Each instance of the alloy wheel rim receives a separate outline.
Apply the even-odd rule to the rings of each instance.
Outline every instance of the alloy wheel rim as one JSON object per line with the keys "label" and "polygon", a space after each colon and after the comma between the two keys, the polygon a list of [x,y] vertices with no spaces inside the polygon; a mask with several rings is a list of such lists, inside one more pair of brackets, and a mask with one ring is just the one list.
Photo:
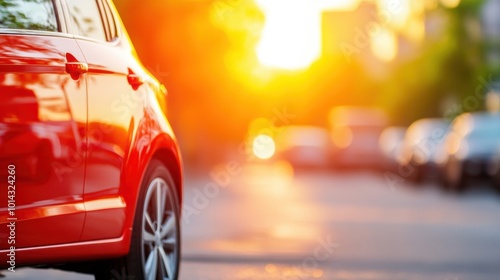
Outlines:
{"label": "alloy wheel rim", "polygon": [[168,280],[173,279],[177,268],[178,261],[177,256],[177,242],[178,238],[177,235],[176,214],[174,211],[174,198],[165,180],[161,178],[156,178],[149,184],[146,195],[143,212],[142,231],[142,262],[144,274],[146,280],[158,280],[156,279]]}

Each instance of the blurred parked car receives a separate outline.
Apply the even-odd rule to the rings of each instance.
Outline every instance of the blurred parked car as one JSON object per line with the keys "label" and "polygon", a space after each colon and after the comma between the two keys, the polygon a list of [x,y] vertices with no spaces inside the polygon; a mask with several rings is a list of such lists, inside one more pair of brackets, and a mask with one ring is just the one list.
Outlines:
{"label": "blurred parked car", "polygon": [[499,144],[487,168],[488,168],[488,174],[490,175],[494,187],[497,192],[500,193],[500,144]]}
{"label": "blurred parked car", "polygon": [[443,160],[443,155],[442,151],[444,146],[445,136],[449,128],[450,123],[446,120],[438,118],[428,118],[417,120],[409,126],[404,139],[402,160],[403,170],[401,175],[416,182],[419,182],[426,178],[433,176],[439,176],[439,162]]}
{"label": "blurred parked car", "polygon": [[386,170],[397,171],[398,167],[402,164],[402,155],[404,139],[407,128],[405,127],[399,127],[391,126],[384,129],[380,136],[379,141],[379,146],[383,153],[385,157],[385,162],[384,162]]}
{"label": "blurred parked car", "polygon": [[379,137],[387,125],[387,118],[385,112],[379,109],[366,107],[357,107],[343,106],[334,108],[330,112],[329,120],[331,127],[331,136],[334,144],[333,151],[333,165],[337,168],[383,168],[384,155],[379,147]]}
{"label": "blurred parked car", "polygon": [[180,257],[180,213],[182,197],[182,173],[178,146],[166,116],[166,90],[142,65],[111,1],[105,0],[10,0],[0,8],[0,163],[5,193],[0,196],[0,268],[15,269],[22,266],[52,267],[94,274],[97,279],[114,279],[118,274],[135,279],[177,279]]}
{"label": "blurred parked car", "polygon": [[277,135],[275,140],[276,144],[276,153],[273,158],[275,160],[284,160],[288,162],[293,166],[297,168],[326,168],[330,166],[332,161],[332,145],[329,132],[324,128],[312,126],[287,126]]}
{"label": "blurred parked car", "polygon": [[446,154],[446,159],[443,164],[444,172],[444,178],[446,186],[453,190],[461,190],[465,188],[467,179],[481,177],[488,175],[488,168],[500,143],[500,114],[484,113],[466,113],[457,117],[453,122],[446,138],[445,150]]}

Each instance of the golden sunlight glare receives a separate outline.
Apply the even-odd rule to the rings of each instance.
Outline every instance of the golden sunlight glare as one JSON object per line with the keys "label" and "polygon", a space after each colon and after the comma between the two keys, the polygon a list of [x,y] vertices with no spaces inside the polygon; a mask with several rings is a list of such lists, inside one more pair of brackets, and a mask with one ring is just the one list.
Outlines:
{"label": "golden sunlight glare", "polygon": [[378,0],[379,11],[383,11],[391,13],[390,26],[391,26],[399,30],[402,30],[406,28],[408,21],[412,15],[412,2],[414,1],[408,0]]}
{"label": "golden sunlight glare", "polygon": [[312,5],[309,0],[261,0],[257,2],[265,14],[266,19],[261,38],[256,50],[259,62],[265,66],[291,70],[302,69],[309,67],[320,55],[321,51],[321,12],[317,5]]}
{"label": "golden sunlight glare", "polygon": [[360,4],[358,0],[318,0],[314,1],[308,0],[255,0],[257,4],[264,12],[266,20],[261,37],[256,50],[259,61],[262,65],[279,69],[296,70],[308,68],[312,63],[318,59],[321,54],[322,39],[321,18],[321,13],[328,10],[351,10]]}

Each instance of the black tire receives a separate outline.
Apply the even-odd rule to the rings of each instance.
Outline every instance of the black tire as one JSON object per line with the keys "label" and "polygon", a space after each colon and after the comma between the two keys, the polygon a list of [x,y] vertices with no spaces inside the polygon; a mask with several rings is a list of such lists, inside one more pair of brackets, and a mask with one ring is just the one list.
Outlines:
{"label": "black tire", "polygon": [[497,194],[499,194],[500,196],[500,174],[494,174],[492,177],[491,182],[492,180],[492,185]]}
{"label": "black tire", "polygon": [[446,189],[449,191],[456,193],[460,193],[464,191],[465,191],[466,187],[466,176],[465,176],[462,164],[458,162],[449,162],[446,167],[445,173],[445,177]]}
{"label": "black tire", "polygon": [[424,166],[413,164],[414,169],[408,177],[409,181],[415,184],[415,185],[419,185],[423,183],[424,181]]}
{"label": "black tire", "polygon": [[[129,254],[121,258],[101,262],[95,269],[95,280],[117,280],[128,279],[141,280],[148,279],[146,276],[146,262],[149,256],[154,255],[151,260],[152,270],[156,267],[156,276],[151,279],[165,279],[174,280],[178,279],[180,260],[180,243],[181,239],[180,230],[180,209],[178,197],[174,182],[170,173],[160,161],[153,159],[150,164],[145,174],[139,195],[134,221]],[[153,220],[148,213],[151,212],[151,207],[158,204],[150,199],[159,194],[164,194],[158,197],[165,197],[165,201],[161,201],[159,205],[163,205],[163,214],[160,214],[161,226],[157,226],[158,224],[156,215],[154,223],[149,223]],[[161,238],[163,227],[168,228],[166,224],[176,226],[171,232],[174,241],[171,245],[170,237]],[[172,260],[170,268],[167,270],[165,263],[165,257]],[[147,232],[151,232],[148,239],[154,237],[154,241],[149,240],[145,240]],[[153,227],[157,227],[156,232],[153,232]],[[165,186],[159,186],[165,183]],[[168,190],[165,194],[164,190]]]}

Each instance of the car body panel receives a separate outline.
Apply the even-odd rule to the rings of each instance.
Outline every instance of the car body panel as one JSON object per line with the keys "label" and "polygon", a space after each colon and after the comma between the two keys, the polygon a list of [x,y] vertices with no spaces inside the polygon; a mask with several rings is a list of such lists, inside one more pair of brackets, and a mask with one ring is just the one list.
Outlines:
{"label": "car body panel", "polygon": [[436,118],[426,118],[424,119],[419,119],[410,125],[404,139],[403,154],[403,162],[406,166],[410,164],[414,166],[429,165],[436,165],[437,163],[436,155],[445,143],[445,137],[450,125],[450,122],[444,119]]}
{"label": "car body panel", "polygon": [[384,156],[378,145],[380,135],[387,125],[388,121],[385,111],[375,107],[338,106],[331,109],[329,117],[332,139],[334,144],[333,155],[333,163],[336,168],[374,168],[381,167],[380,163],[384,161]]}
{"label": "car body panel", "polygon": [[[144,89],[133,90],[127,81],[129,61],[123,59],[121,52],[116,52],[116,47],[108,44],[81,39],[76,40],[84,53],[90,70],[86,76],[88,83],[88,132],[88,139],[89,151],[87,161],[85,192],[85,202],[106,201],[106,199],[120,196],[120,187],[127,185],[123,167],[128,164],[137,166],[137,162],[129,162],[135,158],[130,154],[135,152],[137,140],[139,122],[143,118],[144,98]],[[100,238],[111,238],[120,236],[124,226],[125,206],[119,203],[113,206],[105,204],[91,211],[87,211],[87,215],[82,241]],[[110,224],[103,230],[102,224]],[[141,174],[139,168],[137,176]]]}
{"label": "car body panel", "polygon": [[[0,160],[3,175],[9,164],[16,165],[16,205],[15,216],[17,220],[16,234],[21,237],[15,243],[17,248],[79,241],[84,219],[83,194],[85,150],[86,98],[86,83],[83,79],[73,80],[65,71],[66,55],[70,54],[75,58],[83,60],[83,55],[73,37],[51,36],[0,34],[0,122]],[[6,196],[0,196],[0,226],[4,227],[8,216]],[[5,240],[7,232],[1,230],[0,239]],[[2,243],[0,248],[5,249],[8,244]],[[38,234],[43,227],[45,234]]]}
{"label": "car body panel", "polygon": [[496,113],[479,112],[473,113],[464,113],[455,118],[446,137],[445,146],[445,153],[443,162],[440,167],[447,178],[452,178],[456,177],[458,173],[462,181],[470,177],[488,177],[489,164],[494,156],[500,143],[500,114]]}
{"label": "car body panel", "polygon": [[[0,124],[0,159],[5,159],[4,155],[19,156],[21,149],[4,149],[15,145],[22,146],[28,155],[34,149],[30,143],[49,138],[46,142],[60,147],[58,157],[52,156],[52,161],[59,163],[53,172],[50,183],[59,182],[47,187],[48,180],[43,181],[44,188],[33,188],[33,192],[18,191],[18,195],[24,199],[22,203],[36,205],[30,208],[17,207],[16,212],[18,219],[17,236],[32,242],[16,248],[16,266],[104,259],[126,255],[129,251],[132,228],[140,189],[145,171],[153,158],[160,160],[171,172],[178,191],[179,204],[182,202],[182,171],[180,154],[175,137],[166,116],[166,90],[141,64],[111,1],[109,1],[117,26],[119,37],[109,42],[103,42],[64,33],[17,30],[0,30],[0,49],[20,45],[26,49],[21,55],[9,57],[0,50],[0,86],[4,88],[10,85],[3,76],[17,75],[25,79],[20,84],[20,88],[30,88],[30,79],[36,79],[34,72],[47,71],[47,65],[55,69],[51,75],[43,73],[38,75],[51,82],[51,87],[61,100],[66,97],[66,107],[59,105],[55,119],[45,122],[36,119],[37,113],[25,113],[23,117],[33,119],[12,124],[2,120]],[[88,64],[88,71],[75,81],[65,71],[64,64],[70,60]],[[63,32],[71,31],[70,16],[63,1],[56,1]],[[55,53],[50,55],[36,54],[32,47],[38,46],[37,42]],[[8,250],[4,245],[0,250],[0,267],[5,267]],[[129,78],[131,73],[140,79],[142,84],[133,87]],[[28,108],[29,98],[23,98],[15,108]],[[7,143],[7,133],[17,133],[16,143]],[[1,208],[0,217],[3,227],[7,217],[7,208]],[[7,42],[4,38],[21,38],[21,42]],[[21,230],[21,218],[31,224]],[[9,121],[14,118],[0,112],[1,117]],[[7,205],[5,195],[0,200],[1,206]],[[32,38],[31,33],[41,33]],[[63,181],[54,181],[55,177]]]}

